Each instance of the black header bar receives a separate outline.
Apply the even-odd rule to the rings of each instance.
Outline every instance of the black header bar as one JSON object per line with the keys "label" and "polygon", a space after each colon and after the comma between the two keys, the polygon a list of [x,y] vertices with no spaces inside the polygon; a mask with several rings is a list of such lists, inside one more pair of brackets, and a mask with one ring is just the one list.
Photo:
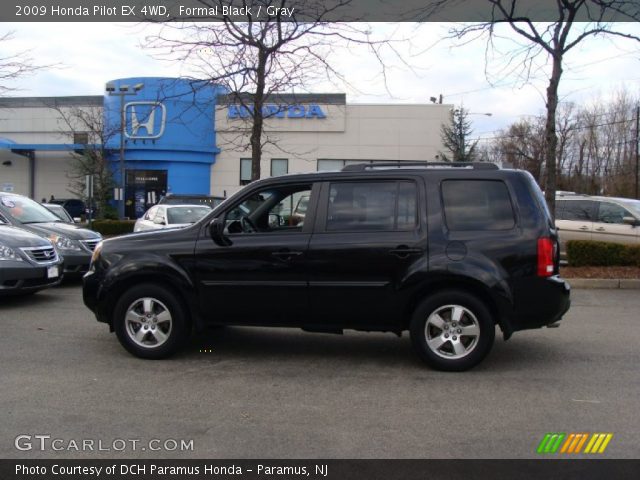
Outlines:
{"label": "black header bar", "polygon": [[[355,21],[374,22],[486,22],[492,20],[492,3],[487,0],[257,0],[12,0],[0,2],[0,22],[167,22],[190,21],[215,22],[227,18],[233,21],[262,21],[278,19],[285,21],[310,21],[343,22]],[[610,13],[603,21],[634,21],[640,18],[637,0],[587,0],[585,7],[580,9],[575,21],[589,21],[602,13],[597,4],[608,3]],[[554,21],[557,17],[557,0],[515,0],[517,16],[525,16],[533,21]],[[510,5],[513,0],[501,0],[506,5]]]}

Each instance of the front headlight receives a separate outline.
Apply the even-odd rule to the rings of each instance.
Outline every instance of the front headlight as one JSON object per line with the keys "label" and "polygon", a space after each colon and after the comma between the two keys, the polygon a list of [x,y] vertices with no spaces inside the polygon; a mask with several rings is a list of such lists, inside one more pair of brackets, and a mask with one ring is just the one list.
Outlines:
{"label": "front headlight", "polygon": [[7,246],[0,244],[0,261],[23,261],[22,257],[18,253],[17,251]]}
{"label": "front headlight", "polygon": [[82,249],[78,243],[66,237],[59,235],[52,234],[47,238],[52,242],[56,248],[60,250],[73,251],[81,251]]}

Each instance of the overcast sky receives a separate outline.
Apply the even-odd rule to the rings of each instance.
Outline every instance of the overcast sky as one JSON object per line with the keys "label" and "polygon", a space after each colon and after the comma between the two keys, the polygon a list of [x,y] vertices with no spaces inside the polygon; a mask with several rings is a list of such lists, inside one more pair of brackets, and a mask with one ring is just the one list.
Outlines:
{"label": "overcast sky", "polygon": [[[451,25],[434,23],[394,25],[375,23],[370,26],[379,35],[393,34],[398,38],[410,38],[412,42],[403,48],[403,56],[411,68],[389,58],[388,92],[380,78],[378,65],[371,57],[346,52],[336,55],[333,61],[356,89],[340,85],[321,84],[314,87],[313,91],[346,92],[349,103],[428,103],[430,97],[444,95],[444,103],[460,105],[475,113],[492,113],[492,117],[472,115],[476,137],[492,137],[495,132],[524,116],[541,114],[544,109],[544,96],[549,68],[544,57],[540,57],[530,84],[523,84],[516,76],[496,73],[501,62],[491,62],[491,84],[485,76],[484,41],[474,41],[464,47],[443,39]],[[46,70],[12,85],[21,88],[11,96],[101,95],[106,82],[115,78],[142,76],[178,76],[186,72],[177,65],[156,60],[142,46],[145,36],[150,34],[149,28],[131,23],[112,24],[106,23],[4,23],[1,32],[14,31],[14,39],[0,46],[0,57],[27,49],[36,64],[61,64],[56,68]],[[640,89],[640,45],[631,41],[592,38],[568,55],[561,87],[562,101],[585,103],[609,96],[617,89],[626,88],[637,97]],[[627,31],[640,35],[640,24],[625,25]]]}

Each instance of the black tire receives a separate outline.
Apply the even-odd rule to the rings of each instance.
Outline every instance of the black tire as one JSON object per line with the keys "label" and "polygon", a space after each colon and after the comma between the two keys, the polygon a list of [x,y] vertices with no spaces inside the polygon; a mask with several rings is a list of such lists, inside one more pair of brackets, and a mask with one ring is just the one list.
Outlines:
{"label": "black tire", "polygon": [[[148,283],[136,286],[123,293],[117,301],[113,315],[113,325],[117,336],[122,346],[132,354],[138,357],[148,359],[160,359],[168,357],[175,353],[182,347],[189,337],[190,331],[190,324],[183,305],[177,295],[165,287],[157,284]],[[136,331],[138,322],[127,320],[127,313],[131,311],[131,318],[138,314],[143,320]],[[170,320],[166,321],[167,315],[164,311],[168,312]],[[136,340],[138,331],[142,337]],[[149,303],[145,303],[145,299],[151,299]]]}
{"label": "black tire", "polygon": [[[412,316],[410,330],[413,347],[422,360],[435,369],[446,371],[462,371],[470,369],[482,361],[492,348],[495,336],[495,325],[486,304],[475,296],[464,291],[456,290],[445,290],[436,293],[419,304]],[[437,324],[443,325],[440,329]]]}

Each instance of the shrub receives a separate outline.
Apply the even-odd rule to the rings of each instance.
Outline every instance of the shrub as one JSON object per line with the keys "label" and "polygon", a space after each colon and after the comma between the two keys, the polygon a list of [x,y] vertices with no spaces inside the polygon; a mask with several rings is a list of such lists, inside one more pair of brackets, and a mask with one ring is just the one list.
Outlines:
{"label": "shrub", "polygon": [[567,241],[567,258],[570,266],[640,266],[640,245],[628,245],[595,241],[576,240]]}
{"label": "shrub", "polygon": [[95,220],[92,226],[94,231],[96,231],[106,236],[117,235],[134,232],[133,231],[135,220]]}

